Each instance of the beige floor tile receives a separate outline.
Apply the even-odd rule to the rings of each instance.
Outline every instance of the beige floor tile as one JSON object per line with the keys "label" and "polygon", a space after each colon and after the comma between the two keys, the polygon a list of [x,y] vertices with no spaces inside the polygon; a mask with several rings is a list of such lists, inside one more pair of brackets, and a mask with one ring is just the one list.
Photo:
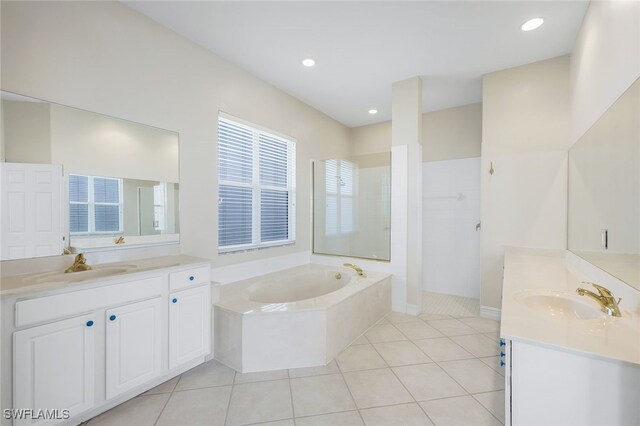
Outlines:
{"label": "beige floor tile", "polygon": [[477,393],[486,392],[504,389],[505,380],[504,377],[478,359],[469,359],[471,360],[448,361],[439,363],[440,366],[455,380],[470,393]]}
{"label": "beige floor tile", "polygon": [[367,408],[388,405],[395,405],[414,401],[408,392],[390,369],[381,369],[379,370],[368,370],[344,373],[344,377],[358,408]]}
{"label": "beige floor tile", "polygon": [[474,356],[458,345],[449,338],[445,337],[441,338],[415,340],[414,343],[432,359],[437,362],[442,361],[465,359],[472,359]]}
{"label": "beige floor tile", "polygon": [[479,332],[486,333],[495,332],[499,331],[500,327],[500,322],[495,320],[485,318],[477,317],[470,317],[468,318],[461,318],[460,320],[472,328]]}
{"label": "beige floor tile", "polygon": [[330,363],[324,366],[310,367],[291,369],[289,371],[289,377],[292,378],[312,376],[318,375],[339,373],[340,371],[335,360],[332,360]]}
{"label": "beige floor tile", "polygon": [[500,356],[496,355],[497,356],[477,358],[479,359],[484,363],[494,370],[500,374],[504,376],[505,372],[505,368],[501,364],[502,359]]}
{"label": "beige floor tile", "polygon": [[406,340],[408,339],[395,327],[391,324],[380,324],[374,326],[368,330],[365,334],[368,341],[372,343]]}
{"label": "beige floor tile", "polygon": [[390,312],[386,317],[389,322],[393,324],[395,324],[411,322],[419,321],[419,318],[417,316],[396,312]]}
{"label": "beige floor tile", "polygon": [[231,392],[231,386],[223,386],[183,391],[173,393],[157,422],[157,426],[171,426],[179,424],[183,426],[212,425],[224,425],[229,399]]}
{"label": "beige floor tile", "polygon": [[500,353],[495,341],[482,334],[474,334],[476,335],[454,336],[450,338],[456,343],[472,354],[477,357],[481,357],[492,356]]}
{"label": "beige floor tile", "polygon": [[364,424],[360,416],[357,411],[348,411],[350,412],[335,413],[315,416],[307,417],[300,417],[296,418],[296,426],[361,426]]}
{"label": "beige floor tile", "polygon": [[361,414],[364,421],[367,426],[418,426],[433,425],[420,407],[415,403],[406,404],[373,408],[361,410]]}
{"label": "beige floor tile", "polygon": [[250,373],[236,373],[234,383],[238,384],[245,383],[264,381],[283,379],[288,378],[288,370],[275,370],[273,371],[260,372]]}
{"label": "beige floor tile", "polygon": [[472,395],[477,400],[499,420],[503,423],[505,422],[505,391],[498,391],[494,392],[484,393]]}
{"label": "beige floor tile", "polygon": [[452,317],[448,315],[442,314],[422,313],[424,314],[419,315],[419,318],[426,321],[436,320],[447,319],[451,319]]}
{"label": "beige floor tile", "polygon": [[171,394],[164,393],[155,395],[141,396],[132,399],[109,410],[90,420],[87,425],[94,426],[141,426],[154,425]]}
{"label": "beige floor tile", "polygon": [[289,380],[278,380],[274,381],[259,382],[234,385],[227,415],[227,425],[239,425],[264,422],[287,419],[293,417]]}
{"label": "beige floor tile", "polygon": [[424,364],[420,365],[400,367],[392,369],[395,373],[417,401],[421,401],[442,398],[464,395],[468,393],[457,383],[441,368],[435,364]]}
{"label": "beige floor tile", "polygon": [[177,376],[151,389],[142,395],[151,395],[165,393],[171,393],[174,389],[180,378],[180,376]]}
{"label": "beige floor tile", "polygon": [[453,336],[473,334],[477,334],[478,332],[459,320],[457,319],[449,319],[445,320],[440,320],[428,321],[427,323],[442,333],[447,336]]}
{"label": "beige floor tile", "polygon": [[343,372],[361,370],[381,368],[387,367],[387,364],[370,343],[366,345],[362,345],[350,346],[341,353],[340,353],[336,359],[341,371]]}
{"label": "beige floor tile", "polygon": [[390,324],[390,322],[385,318],[387,317],[384,317],[382,318],[375,323],[377,324]]}
{"label": "beige floor tile", "polygon": [[373,344],[378,353],[379,353],[389,366],[397,366],[419,364],[432,362],[430,358],[410,341],[399,341],[397,342],[386,342]]}
{"label": "beige floor tile", "polygon": [[217,386],[229,385],[233,383],[235,374],[235,371],[215,361],[210,361],[200,365],[184,373],[181,377],[175,389],[177,391]]}
{"label": "beige floor tile", "polygon": [[295,416],[309,416],[344,411],[354,410],[356,407],[353,401],[343,378],[341,374],[335,374],[292,379],[291,382],[291,389]]}
{"label": "beige floor tile", "polygon": [[368,344],[369,342],[364,335],[360,335],[355,341],[350,344],[353,345],[357,345]]}
{"label": "beige floor tile", "polygon": [[412,340],[430,338],[441,337],[444,335],[434,328],[422,321],[413,321],[415,322],[402,323],[394,325],[406,336]]}
{"label": "beige floor tile", "polygon": [[449,398],[424,402],[419,403],[436,426],[497,426],[501,423],[478,402],[470,396],[463,396],[461,397]]}
{"label": "beige floor tile", "polygon": [[486,336],[499,343],[501,339],[499,330],[494,332],[492,332],[482,333]]}

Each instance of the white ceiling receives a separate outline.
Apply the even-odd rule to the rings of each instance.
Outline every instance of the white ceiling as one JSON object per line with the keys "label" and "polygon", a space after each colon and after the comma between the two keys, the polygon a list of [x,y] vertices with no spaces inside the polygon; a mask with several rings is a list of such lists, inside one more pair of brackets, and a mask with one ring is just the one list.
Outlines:
{"label": "white ceiling", "polygon": [[[369,2],[246,2],[124,1],[127,5],[350,127],[385,121],[391,119],[391,86],[393,82],[419,75],[423,78],[425,112],[481,101],[481,76],[486,73],[570,53],[587,7],[588,1],[489,1]],[[545,17],[545,24],[536,31],[522,32],[519,26],[526,20],[540,16]],[[304,57],[313,57],[317,63],[314,68],[306,68],[300,63]],[[372,107],[380,111],[372,117],[367,112]]]}

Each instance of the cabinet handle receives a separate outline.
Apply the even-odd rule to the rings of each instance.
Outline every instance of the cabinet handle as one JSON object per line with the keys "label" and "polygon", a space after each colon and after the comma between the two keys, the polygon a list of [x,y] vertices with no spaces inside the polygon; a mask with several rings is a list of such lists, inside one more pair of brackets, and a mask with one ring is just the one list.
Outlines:
{"label": "cabinet handle", "polygon": [[190,277],[189,275],[189,280],[192,281],[194,281],[195,278],[192,274]]}
{"label": "cabinet handle", "polygon": [[172,301],[172,303],[175,303],[173,304],[177,303],[178,298],[177,300],[177,298],[173,298]]}
{"label": "cabinet handle", "polygon": [[86,326],[88,327],[92,327],[94,325],[94,321],[90,320],[88,322],[87,320]]}
{"label": "cabinet handle", "polygon": [[116,315],[111,315],[109,318],[110,321],[114,321],[116,319]]}

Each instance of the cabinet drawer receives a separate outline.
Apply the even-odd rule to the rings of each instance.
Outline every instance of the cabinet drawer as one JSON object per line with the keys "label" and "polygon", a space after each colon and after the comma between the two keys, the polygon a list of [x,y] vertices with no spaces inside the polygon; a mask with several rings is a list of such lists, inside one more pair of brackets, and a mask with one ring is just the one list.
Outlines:
{"label": "cabinet drawer", "polygon": [[109,306],[114,306],[131,301],[161,295],[166,286],[166,277],[152,277],[118,284],[44,297],[17,302],[15,306],[15,317],[16,327],[20,327],[41,322],[53,320],[64,317],[87,312]]}
{"label": "cabinet drawer", "polygon": [[210,267],[197,267],[199,268],[194,268],[172,273],[169,275],[170,289],[175,290],[185,289],[209,282],[210,278]]}

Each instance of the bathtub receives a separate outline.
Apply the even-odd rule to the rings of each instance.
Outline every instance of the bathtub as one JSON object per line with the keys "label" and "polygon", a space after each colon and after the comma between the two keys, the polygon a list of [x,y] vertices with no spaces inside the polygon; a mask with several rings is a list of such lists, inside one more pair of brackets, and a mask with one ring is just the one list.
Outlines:
{"label": "bathtub", "polygon": [[367,272],[365,277],[358,276],[352,269],[309,264],[221,286],[219,301],[214,304],[214,352],[216,360],[243,373],[325,365],[332,360],[335,356],[391,310],[391,275],[382,273]]}

